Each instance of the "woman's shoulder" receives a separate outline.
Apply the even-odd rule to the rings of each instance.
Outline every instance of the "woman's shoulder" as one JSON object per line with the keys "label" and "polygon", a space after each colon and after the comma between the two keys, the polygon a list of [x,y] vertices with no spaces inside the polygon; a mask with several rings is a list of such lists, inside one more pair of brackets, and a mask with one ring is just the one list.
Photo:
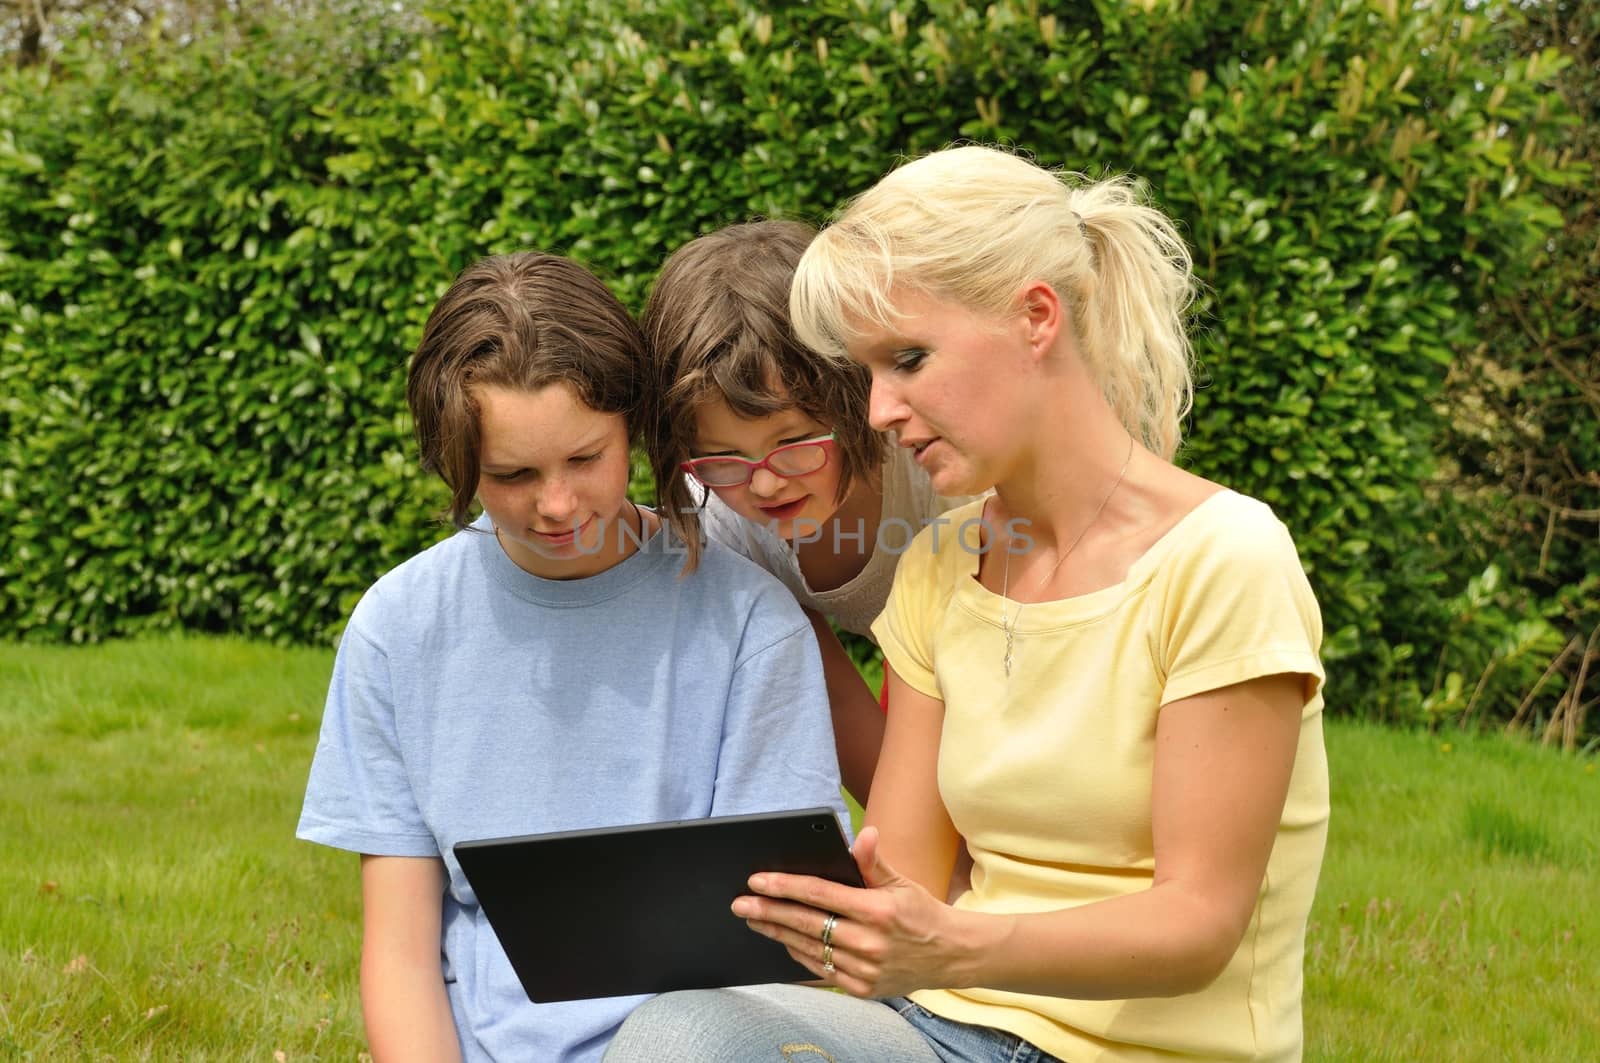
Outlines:
{"label": "woman's shoulder", "polygon": [[1195,505],[1179,524],[1187,540],[1204,542],[1214,545],[1225,543],[1247,549],[1267,541],[1276,541],[1289,535],[1288,530],[1267,502],[1218,484],[1215,490]]}
{"label": "woman's shoulder", "polygon": [[993,529],[989,527],[985,514],[986,497],[979,497],[928,519],[903,549],[896,571],[896,583],[928,583],[937,586],[954,586],[959,580],[976,572],[980,558],[994,540]]}
{"label": "woman's shoulder", "polygon": [[1163,573],[1170,577],[1199,570],[1264,570],[1284,565],[1301,566],[1291,533],[1267,502],[1214,483],[1211,491],[1189,506],[1134,566],[1151,576],[1159,579]]}

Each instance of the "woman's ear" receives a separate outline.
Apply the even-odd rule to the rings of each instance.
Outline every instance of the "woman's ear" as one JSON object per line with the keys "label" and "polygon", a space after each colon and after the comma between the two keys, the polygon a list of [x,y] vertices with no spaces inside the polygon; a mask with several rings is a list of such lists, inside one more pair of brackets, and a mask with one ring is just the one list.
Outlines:
{"label": "woman's ear", "polygon": [[1062,329],[1066,312],[1058,295],[1052,286],[1041,280],[1027,282],[1021,293],[1020,303],[1026,337],[1031,353],[1041,357],[1052,349]]}

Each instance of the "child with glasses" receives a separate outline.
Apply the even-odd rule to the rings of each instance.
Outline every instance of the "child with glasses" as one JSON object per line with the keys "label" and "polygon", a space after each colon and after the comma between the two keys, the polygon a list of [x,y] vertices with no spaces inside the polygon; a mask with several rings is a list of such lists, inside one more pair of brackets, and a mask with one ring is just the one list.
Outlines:
{"label": "child with glasses", "polygon": [[669,257],[655,283],[641,321],[656,370],[657,406],[652,447],[665,515],[688,545],[687,569],[694,570],[702,538],[728,545],[778,577],[808,612],[822,651],[844,785],[865,803],[883,734],[883,714],[828,623],[866,637],[887,599],[897,561],[916,533],[970,496],[939,496],[909,450],[889,446],[868,423],[868,373],[828,363],[795,339],[789,321],[789,289],[795,267],[815,234],[809,226],[794,221],[763,221],[727,227],[689,242]]}
{"label": "child with glasses", "polygon": [[694,576],[680,579],[681,555],[652,511],[629,502],[630,444],[640,436],[648,400],[643,339],[627,311],[596,277],[564,257],[526,253],[487,259],[465,270],[433,309],[409,368],[407,395],[424,466],[446,481],[456,533],[384,574],[358,603],[340,642],[297,835],[361,855],[362,923],[361,999],[372,1055],[381,1058],[594,1062],[639,997],[531,1004],[452,854],[457,841],[824,805],[843,811],[820,662],[810,624],[781,586],[723,548],[707,549]]}

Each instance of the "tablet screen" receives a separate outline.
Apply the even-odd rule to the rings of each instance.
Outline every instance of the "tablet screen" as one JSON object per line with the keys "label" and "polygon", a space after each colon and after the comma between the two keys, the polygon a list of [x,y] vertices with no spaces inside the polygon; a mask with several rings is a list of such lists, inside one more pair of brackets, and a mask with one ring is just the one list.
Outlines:
{"label": "tablet screen", "polygon": [[729,909],[735,897],[748,893],[747,878],[759,870],[813,875],[860,887],[861,880],[834,811],[818,808],[461,842],[452,850],[531,1001],[541,1002],[814,979],[813,974],[790,958],[783,946],[754,932]]}

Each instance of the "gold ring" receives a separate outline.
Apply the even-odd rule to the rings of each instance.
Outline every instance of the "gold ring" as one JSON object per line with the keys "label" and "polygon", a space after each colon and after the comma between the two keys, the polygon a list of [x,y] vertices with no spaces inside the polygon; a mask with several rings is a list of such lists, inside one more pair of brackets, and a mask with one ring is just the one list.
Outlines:
{"label": "gold ring", "polygon": [[829,913],[822,926],[820,937],[821,942],[825,947],[830,945],[833,931],[837,923],[838,917],[833,913]]}
{"label": "gold ring", "polygon": [[832,959],[833,953],[833,947],[829,944],[824,944],[822,954],[822,968],[825,973],[830,974],[835,971],[835,966]]}

